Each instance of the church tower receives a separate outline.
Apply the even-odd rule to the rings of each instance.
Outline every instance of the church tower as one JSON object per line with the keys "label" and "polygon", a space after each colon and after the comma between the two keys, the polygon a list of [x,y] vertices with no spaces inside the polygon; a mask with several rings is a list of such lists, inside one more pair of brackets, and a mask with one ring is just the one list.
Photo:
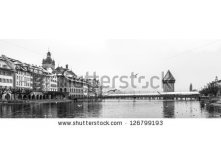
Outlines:
{"label": "church tower", "polygon": [[175,79],[171,73],[169,69],[168,71],[162,80],[163,86],[163,92],[174,92],[175,90],[174,86],[175,84]]}
{"label": "church tower", "polygon": [[46,69],[51,68],[53,71],[55,68],[55,62],[53,59],[52,61],[51,54],[48,50],[46,59],[43,59],[42,63],[42,67]]}

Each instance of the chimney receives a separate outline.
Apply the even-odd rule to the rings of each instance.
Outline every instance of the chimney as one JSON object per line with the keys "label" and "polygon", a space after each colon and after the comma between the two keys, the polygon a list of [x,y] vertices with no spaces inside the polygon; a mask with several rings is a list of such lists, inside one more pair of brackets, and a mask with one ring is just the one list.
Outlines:
{"label": "chimney", "polygon": [[66,69],[68,69],[68,64],[66,64]]}

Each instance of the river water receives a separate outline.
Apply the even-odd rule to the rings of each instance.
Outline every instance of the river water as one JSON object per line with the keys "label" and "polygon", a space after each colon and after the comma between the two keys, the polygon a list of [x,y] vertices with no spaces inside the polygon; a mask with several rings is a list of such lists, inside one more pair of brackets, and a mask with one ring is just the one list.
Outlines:
{"label": "river water", "polygon": [[68,102],[46,103],[24,104],[0,104],[0,117],[3,118],[221,118],[221,108],[217,107],[209,107],[203,104],[198,101],[160,101],[138,100],[135,101],[131,100],[102,100],[104,101],[84,102]]}

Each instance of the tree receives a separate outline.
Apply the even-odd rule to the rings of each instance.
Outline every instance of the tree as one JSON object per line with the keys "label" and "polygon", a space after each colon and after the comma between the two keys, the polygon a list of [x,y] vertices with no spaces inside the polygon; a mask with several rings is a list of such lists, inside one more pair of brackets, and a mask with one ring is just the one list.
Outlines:
{"label": "tree", "polygon": [[1,87],[0,90],[0,99],[2,99],[2,95],[6,93],[7,89],[6,87]]}
{"label": "tree", "polygon": [[220,89],[219,85],[218,84],[210,83],[208,84],[206,84],[208,85],[204,87],[200,92],[202,94],[206,96],[211,95],[216,96]]}

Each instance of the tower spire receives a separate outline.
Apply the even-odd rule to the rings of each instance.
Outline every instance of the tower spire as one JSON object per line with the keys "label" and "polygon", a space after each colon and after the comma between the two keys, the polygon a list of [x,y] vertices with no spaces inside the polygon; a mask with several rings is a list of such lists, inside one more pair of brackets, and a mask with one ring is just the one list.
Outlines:
{"label": "tower spire", "polygon": [[51,58],[51,54],[49,50],[48,49],[47,56],[47,57]]}
{"label": "tower spire", "polygon": [[51,56],[51,52],[49,51],[49,47],[48,50],[46,59],[43,59],[42,64],[43,67],[46,68],[50,68],[54,69],[55,67],[55,62],[56,61],[52,60]]}

